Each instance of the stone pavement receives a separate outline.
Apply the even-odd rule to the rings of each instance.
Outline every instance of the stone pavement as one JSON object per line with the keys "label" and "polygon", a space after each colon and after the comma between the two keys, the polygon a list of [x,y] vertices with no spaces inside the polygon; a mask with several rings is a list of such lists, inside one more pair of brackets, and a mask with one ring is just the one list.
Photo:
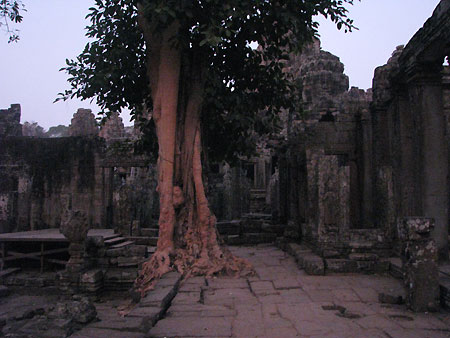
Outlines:
{"label": "stone pavement", "polygon": [[[432,314],[415,314],[406,310],[405,305],[392,305],[378,303],[378,293],[399,295],[403,292],[401,282],[389,276],[359,275],[308,276],[304,271],[300,270],[292,257],[275,247],[267,245],[251,247],[232,247],[231,249],[236,255],[246,258],[254,265],[257,275],[246,278],[192,278],[182,282],[165,315],[151,328],[143,328],[143,316],[117,317],[114,306],[107,302],[97,307],[101,321],[91,324],[74,335],[74,337],[193,337],[373,337],[450,337],[450,313],[443,311]],[[135,310],[153,319],[151,312],[158,308],[152,307],[140,307]]]}

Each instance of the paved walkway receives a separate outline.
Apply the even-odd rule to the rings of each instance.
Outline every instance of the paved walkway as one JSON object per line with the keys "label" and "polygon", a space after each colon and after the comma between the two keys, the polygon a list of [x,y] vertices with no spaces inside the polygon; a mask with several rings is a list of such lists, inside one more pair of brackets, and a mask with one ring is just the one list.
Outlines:
{"label": "paved walkway", "polygon": [[[269,337],[424,337],[450,337],[450,312],[430,314],[414,314],[406,310],[405,306],[381,304],[378,301],[378,293],[401,294],[403,290],[399,281],[387,276],[356,275],[309,276],[299,269],[293,258],[273,246],[230,248],[238,256],[247,258],[255,267],[257,276],[237,279],[227,278],[193,278],[186,281],[181,285],[164,318],[160,320],[147,333],[129,332],[122,332],[116,337]],[[106,330],[113,323],[123,331],[126,326],[132,327],[133,318],[126,318],[114,321],[110,304],[106,304],[98,309],[100,318],[105,316],[110,319],[93,324]],[[84,328],[76,337],[88,336],[97,332],[95,328]],[[109,334],[110,338],[116,335]]]}

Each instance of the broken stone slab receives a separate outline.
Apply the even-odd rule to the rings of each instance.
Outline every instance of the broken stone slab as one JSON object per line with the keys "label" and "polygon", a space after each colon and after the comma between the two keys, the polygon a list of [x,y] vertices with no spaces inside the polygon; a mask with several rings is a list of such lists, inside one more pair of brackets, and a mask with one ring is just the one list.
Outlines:
{"label": "broken stone slab", "polygon": [[177,288],[179,287],[179,284],[182,278],[181,274],[175,271],[173,271],[167,273],[161,277],[157,284],[157,287],[170,286]]}
{"label": "broken stone slab", "polygon": [[164,287],[157,287],[153,290],[149,291],[145,297],[140,300],[139,306],[144,307],[158,307],[163,308],[167,307],[170,302],[176,294],[176,292],[173,286],[166,286]]}
{"label": "broken stone slab", "polygon": [[126,316],[129,317],[136,317],[141,319],[141,325],[142,331],[147,331],[156,324],[156,323],[161,317],[163,313],[163,310],[159,307],[136,307]]}
{"label": "broken stone slab", "polygon": [[159,307],[165,310],[175,296],[177,292],[180,281],[182,277],[178,272],[170,272],[165,274],[156,285],[154,290],[149,291],[145,297],[140,300],[139,307]]}

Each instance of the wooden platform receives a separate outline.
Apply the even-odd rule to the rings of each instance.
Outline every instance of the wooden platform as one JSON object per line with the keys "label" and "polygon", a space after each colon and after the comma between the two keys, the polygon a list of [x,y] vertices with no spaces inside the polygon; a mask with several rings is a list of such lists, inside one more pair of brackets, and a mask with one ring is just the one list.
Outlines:
{"label": "wooden platform", "polygon": [[[6,262],[21,259],[27,259],[40,260],[40,266],[41,272],[43,272],[45,262],[63,265],[67,264],[65,260],[52,258],[48,258],[49,255],[53,255],[67,253],[69,242],[66,237],[59,232],[59,229],[43,229],[41,230],[7,233],[0,234],[0,244],[1,248],[0,253],[0,271],[2,270]],[[88,233],[88,237],[103,237],[104,240],[114,236],[114,229],[90,229]],[[33,244],[40,243],[40,250],[33,252],[18,252],[16,243],[21,243],[21,247],[23,248],[27,247],[26,243]],[[62,248],[46,249],[45,246],[50,243],[60,243]]]}

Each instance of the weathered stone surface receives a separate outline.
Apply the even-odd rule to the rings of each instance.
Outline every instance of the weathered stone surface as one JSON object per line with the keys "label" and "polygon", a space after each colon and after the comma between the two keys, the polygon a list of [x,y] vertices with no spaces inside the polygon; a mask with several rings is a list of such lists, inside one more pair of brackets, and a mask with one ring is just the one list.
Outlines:
{"label": "weathered stone surface", "polygon": [[71,121],[69,128],[69,136],[87,136],[92,137],[98,135],[98,129],[96,120],[94,115],[90,109],[84,109],[80,108],[74,115]]}
{"label": "weathered stone surface", "polygon": [[22,136],[22,129],[20,123],[21,109],[20,104],[12,104],[10,108],[6,109],[0,109],[0,137],[13,136]]}
{"label": "weathered stone surface", "polygon": [[151,337],[220,337],[229,337],[232,335],[231,326],[231,321],[226,318],[214,317],[207,317],[207,319],[193,321],[191,317],[184,318],[176,317],[172,318],[170,317],[157,323],[148,333]]}
{"label": "weathered stone surface", "polygon": [[404,270],[404,283],[406,291],[406,302],[409,308],[415,311],[436,311],[439,305],[439,280],[437,263],[438,259],[437,249],[434,240],[430,238],[430,233],[434,226],[434,220],[426,218],[404,218],[399,223],[399,231],[400,237],[404,242],[404,248],[402,253],[402,257]]}
{"label": "weathered stone surface", "polygon": [[122,140],[125,136],[125,130],[124,125],[122,119],[117,112],[113,112],[110,116],[105,122],[102,126],[100,131],[98,135],[106,140],[106,141],[111,142],[118,141]]}
{"label": "weathered stone surface", "polygon": [[349,259],[327,259],[325,260],[326,268],[327,272],[344,273],[356,272],[357,270],[357,262],[354,261]]}

